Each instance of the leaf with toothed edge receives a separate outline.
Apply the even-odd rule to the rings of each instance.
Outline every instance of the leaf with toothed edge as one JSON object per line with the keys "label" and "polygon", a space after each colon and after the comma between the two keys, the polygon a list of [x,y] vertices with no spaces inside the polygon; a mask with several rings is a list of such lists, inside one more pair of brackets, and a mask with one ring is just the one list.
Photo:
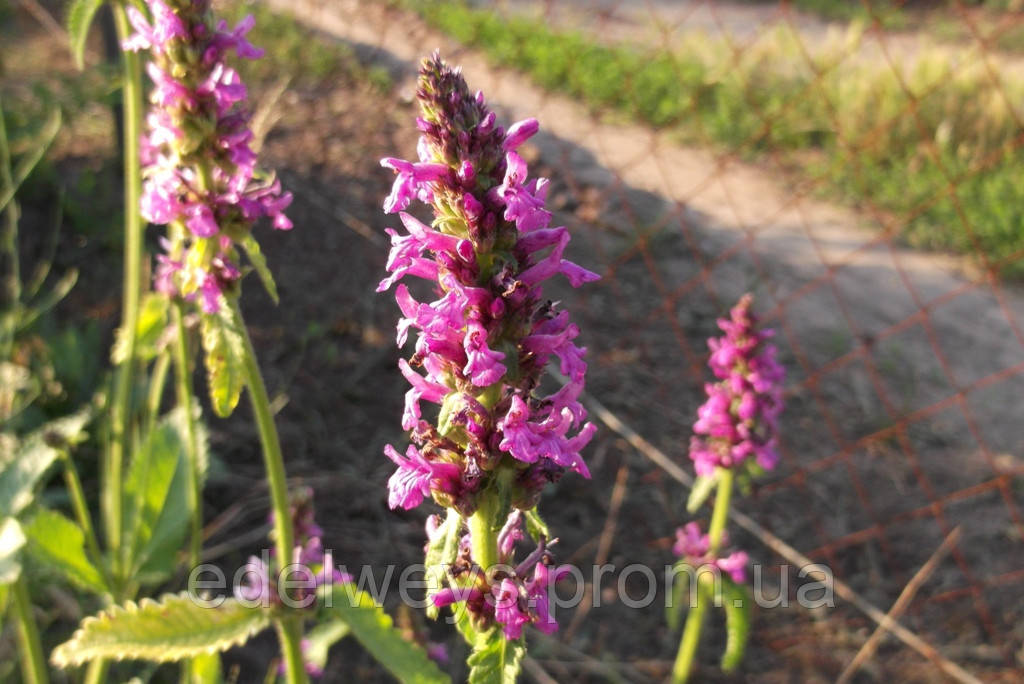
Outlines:
{"label": "leaf with toothed edge", "polygon": [[207,371],[210,400],[215,413],[220,417],[228,417],[237,406],[244,384],[244,367],[245,345],[243,334],[237,328],[229,313],[222,302],[220,312],[203,314],[201,318],[201,336],[204,353],[204,361]]}
{"label": "leaf with toothed edge", "polygon": [[203,607],[187,591],[179,594],[169,594],[156,601],[146,598],[137,603],[131,601],[84,619],[70,640],[58,646],[51,654],[51,662],[60,668],[78,665],[98,658],[118,660],[133,659],[157,662],[172,662],[226,650],[243,643],[270,624],[272,612],[263,609],[246,607],[230,597],[215,607]]}
{"label": "leaf with toothed edge", "polygon": [[279,304],[279,297],[275,281],[264,256],[258,243],[251,235],[247,235],[240,243],[257,275],[271,299],[275,304]]}
{"label": "leaf with toothed edge", "polygon": [[84,68],[84,53],[89,30],[97,10],[103,5],[103,0],[74,0],[68,12],[67,26],[72,54],[79,69]]}
{"label": "leaf with toothed edge", "polygon": [[721,669],[727,673],[735,671],[741,663],[744,657],[750,633],[752,606],[753,602],[746,587],[737,584],[727,578],[723,578],[723,603],[726,619],[726,645],[721,662]]}
{"label": "leaf with toothed edge", "polygon": [[477,636],[475,648],[466,663],[470,666],[469,684],[515,684],[526,649],[522,639],[510,640],[506,638],[499,628],[495,627],[488,632]]}
{"label": "leaf with toothed edge", "polygon": [[415,684],[435,684],[451,681],[438,668],[421,647],[407,640],[394,626],[393,619],[366,592],[358,590],[352,583],[346,583],[329,590],[323,586],[318,592],[324,613],[347,624],[352,634],[375,659],[400,681]]}

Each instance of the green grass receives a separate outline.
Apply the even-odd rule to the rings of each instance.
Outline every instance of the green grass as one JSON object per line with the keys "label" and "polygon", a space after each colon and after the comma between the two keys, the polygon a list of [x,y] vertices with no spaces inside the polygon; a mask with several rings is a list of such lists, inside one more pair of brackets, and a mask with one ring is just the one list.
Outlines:
{"label": "green grass", "polygon": [[[818,78],[804,60],[794,37],[783,29],[766,36],[737,58],[719,41],[691,37],[674,53],[598,43],[579,32],[557,31],[534,18],[499,15],[449,0],[412,4],[428,22],[463,43],[484,50],[493,61],[525,72],[544,88],[572,95],[598,112],[613,112],[678,134],[685,141],[718,146],[751,159],[774,152],[805,178],[816,179],[826,195],[859,205],[869,202],[891,218],[909,245],[983,255],[1004,275],[1024,276],[1022,259],[1010,259],[1024,248],[1024,151],[1020,147],[1022,132],[1008,103],[1024,103],[1024,84],[1003,72],[1002,91],[994,86],[980,63],[949,74],[948,53],[936,50],[919,54],[905,70],[902,85],[889,65],[843,64]],[[853,27],[846,43],[861,39]],[[818,62],[829,65],[831,55],[823,55]],[[844,49],[837,44],[832,57]]]}
{"label": "green grass", "polygon": [[389,91],[393,84],[387,69],[366,65],[359,61],[352,50],[340,42],[312,34],[309,28],[287,13],[276,12],[259,3],[236,1],[227,6],[226,18],[232,23],[251,13],[257,22],[247,37],[253,44],[265,50],[266,54],[262,59],[245,62],[239,65],[243,78],[265,81],[278,79],[284,71],[300,81],[321,82],[330,78],[340,78],[369,84],[374,89],[382,93]]}

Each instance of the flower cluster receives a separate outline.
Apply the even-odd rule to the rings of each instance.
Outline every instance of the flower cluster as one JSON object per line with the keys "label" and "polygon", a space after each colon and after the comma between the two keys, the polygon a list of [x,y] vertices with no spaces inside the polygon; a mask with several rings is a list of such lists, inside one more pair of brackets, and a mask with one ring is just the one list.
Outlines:
{"label": "flower cluster", "polygon": [[460,585],[445,588],[433,596],[434,606],[441,607],[463,602],[473,621],[482,627],[495,623],[500,624],[507,639],[520,639],[524,626],[531,624],[548,635],[557,631],[558,625],[549,610],[548,594],[550,586],[568,573],[568,567],[552,567],[552,557],[544,541],[521,562],[512,566],[515,542],[523,538],[520,513],[513,510],[499,536],[500,564],[489,574],[470,559],[470,540],[467,534],[461,541],[459,558],[453,569],[453,574],[464,579]]}
{"label": "flower cluster", "polygon": [[[575,287],[599,277],[562,257],[570,238],[566,227],[550,227],[551,213],[545,209],[547,179],[528,179],[527,165],[516,151],[539,127],[532,118],[503,130],[479,93],[472,96],[459,70],[450,68],[436,53],[421,65],[417,96],[420,104],[418,162],[387,158],[381,164],[398,174],[383,208],[390,213],[399,212],[405,233],[389,230],[392,246],[387,264],[388,276],[377,289],[383,292],[408,275],[424,279],[432,285],[434,301],[418,301],[405,283],[396,285],[395,294],[402,316],[398,324],[397,344],[404,345],[411,327],[419,331],[412,359],[399,361],[401,371],[410,383],[402,423],[413,439],[403,456],[389,444],[384,451],[398,468],[389,481],[390,507],[410,509],[429,497],[468,516],[477,508],[477,493],[487,488],[499,469],[512,474],[509,490],[514,506],[525,509],[535,505],[542,487],[568,470],[590,477],[580,453],[595,431],[578,399],[584,384],[584,350],[572,343],[580,331],[555,304],[542,298],[542,282],[560,273]],[[546,395],[538,392],[545,367],[554,356],[568,381],[560,390]],[[430,227],[404,211],[414,198],[431,206],[434,216]],[[424,401],[441,406],[435,424],[425,420],[420,405]]]}
{"label": "flower cluster", "polygon": [[709,365],[719,382],[704,385],[708,400],[699,408],[689,451],[698,475],[711,476],[716,467],[733,468],[742,465],[752,457],[757,466],[766,470],[773,468],[779,458],[776,450],[778,417],[782,409],[782,389],[784,370],[777,360],[775,346],[767,342],[774,333],[769,329],[759,330],[751,307],[752,299],[749,294],[742,297],[730,313],[730,319],[719,319],[718,324],[725,335],[708,341],[711,352]]}
{"label": "flower cluster", "polygon": [[155,277],[156,290],[190,300],[198,298],[204,312],[217,312],[222,294],[232,292],[241,275],[235,245],[248,239],[254,221],[268,216],[277,229],[287,230],[293,226],[283,212],[292,199],[275,178],[262,176],[256,169],[256,156],[250,145],[253,137],[246,108],[247,91],[239,76],[224,60],[230,51],[243,58],[256,59],[263,53],[244,38],[254,23],[250,15],[231,31],[223,20],[214,25],[209,0],[146,0],[152,19],[151,23],[130,3],[126,10],[136,32],[123,45],[128,50],[150,49],[152,57],[146,68],[153,83],[147,133],[142,139],[141,151],[144,179],[141,206],[142,216],[152,223],[170,225],[170,239],[163,241],[167,253],[159,256]]}
{"label": "flower cluster", "polygon": [[[351,581],[351,577],[339,571],[334,565],[332,553],[324,551],[321,539],[323,531],[315,521],[311,488],[301,488],[292,494],[290,508],[293,529],[294,549],[291,563],[295,564],[297,572],[307,574],[308,582],[299,582],[287,596],[288,603],[294,606],[307,606],[312,604],[316,588],[325,585],[331,586]],[[273,580],[279,574],[271,572],[270,560],[252,556],[245,567],[245,583],[235,587],[236,598],[249,602],[263,605],[282,604],[283,598]],[[273,513],[269,518],[273,524]]]}
{"label": "flower cluster", "polygon": [[[698,569],[708,566],[713,566],[730,577],[737,585],[746,582],[746,569],[749,559],[747,552],[737,551],[724,558],[710,552],[711,545],[708,533],[702,535],[700,525],[695,522],[691,522],[676,530],[676,542],[673,547],[673,552],[691,566]],[[723,531],[722,544],[728,544],[728,537]]]}

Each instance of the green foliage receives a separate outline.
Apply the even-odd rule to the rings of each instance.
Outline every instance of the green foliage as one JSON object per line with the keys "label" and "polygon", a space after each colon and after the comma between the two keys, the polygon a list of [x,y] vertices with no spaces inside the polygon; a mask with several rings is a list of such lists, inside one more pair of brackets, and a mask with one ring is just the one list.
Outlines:
{"label": "green foliage", "polygon": [[470,684],[516,684],[522,661],[527,649],[522,639],[512,640],[506,639],[499,628],[495,627],[485,633],[478,635],[473,651],[466,663],[470,668],[469,680]]}
{"label": "green foliage", "polygon": [[43,124],[30,140],[23,144],[27,149],[12,170],[11,183],[0,191],[0,212],[2,212],[13,199],[18,190],[38,164],[52,143],[61,127],[61,110],[55,107],[51,109]]}
{"label": "green foliage", "polygon": [[257,241],[249,233],[240,243],[247,256],[250,263],[257,274],[266,291],[276,305],[280,302],[275,281],[272,274],[267,265],[266,260]]}
{"label": "green foliage", "polygon": [[75,523],[57,511],[41,509],[25,524],[25,530],[28,540],[28,553],[39,563],[56,571],[77,587],[96,594],[102,594],[109,591],[100,573],[87,556],[85,549],[85,536],[83,530]]}
{"label": "green foliage", "polygon": [[[18,521],[11,517],[0,519],[0,587],[4,587],[16,581],[20,575],[21,571],[20,552],[26,541],[26,537]],[[6,599],[6,592],[3,597]]]}
{"label": "green foliage", "polygon": [[727,636],[725,650],[722,657],[721,664],[722,669],[727,673],[735,671],[741,663],[745,654],[750,632],[753,600],[746,587],[736,584],[727,578],[723,578],[723,606],[725,611]]}
{"label": "green foliage", "polygon": [[[459,513],[453,509],[448,509],[445,520],[428,543],[425,558],[425,581],[427,588],[427,599],[432,598],[444,585],[448,566],[455,563],[462,524],[462,519]],[[436,619],[440,610],[430,601],[426,609],[427,615],[432,619]]]}
{"label": "green foliage", "polygon": [[[183,409],[177,408],[162,419],[133,454],[125,486],[125,531],[122,540],[126,549],[128,574],[145,583],[154,583],[162,580],[173,571],[177,553],[185,539],[188,527],[186,426]],[[200,482],[205,476],[208,460],[207,435],[201,420],[196,422]]]}
{"label": "green foliage", "polygon": [[216,607],[204,606],[195,602],[186,592],[175,595],[166,595],[158,601],[143,599],[138,603],[129,601],[122,606],[115,606],[92,617],[85,618],[71,639],[55,648],[51,655],[52,664],[62,668],[81,664],[99,658],[118,660],[135,659],[159,662],[174,662],[225,650],[243,643],[269,625],[271,617],[269,610],[245,607],[233,599],[227,599]]}
{"label": "green foliage", "polygon": [[104,0],[73,0],[68,12],[67,21],[67,26],[72,54],[79,69],[84,69],[84,53],[89,30],[97,11],[102,5]]}
{"label": "green foliage", "polygon": [[536,507],[524,513],[524,522],[526,530],[529,535],[535,542],[539,543],[542,537],[550,542],[551,536],[548,525],[541,517]]}
{"label": "green foliage", "polygon": [[322,670],[326,667],[330,648],[339,641],[348,635],[351,631],[347,623],[342,620],[331,620],[318,624],[307,633],[304,638],[305,646],[303,650],[303,654],[305,661],[314,665]]}
{"label": "green foliage", "polygon": [[220,657],[218,653],[210,653],[193,657],[189,662],[188,667],[188,684],[222,684],[223,678]]}
{"label": "green foliage", "polygon": [[[983,258],[1004,275],[1024,275],[1024,264],[1016,257],[1024,247],[1024,214],[1014,209],[1024,203],[1024,151],[1019,147],[1018,103],[1024,100],[1024,81],[1005,69],[998,84],[989,75],[984,61],[967,54],[954,70],[947,49],[922,49],[910,58],[898,79],[889,63],[843,58],[861,39],[865,25],[854,21],[845,37],[815,53],[811,65],[794,34],[783,29],[766,32],[737,55],[725,41],[684,34],[672,52],[627,44],[602,44],[579,32],[552,28],[538,18],[504,15],[452,0],[407,4],[434,26],[469,45],[484,50],[495,62],[524,71],[543,87],[562,92],[601,112],[617,112],[656,127],[669,129],[689,143],[709,143],[751,159],[768,152],[786,161],[791,171],[814,180],[831,196],[857,203],[868,202],[896,216],[907,244],[964,253]],[[840,2],[817,3],[838,7]]]}
{"label": "green foliage", "polygon": [[0,515],[15,516],[32,501],[36,485],[60,454],[59,449],[83,439],[83,430],[91,418],[90,412],[82,411],[76,414],[53,421],[32,433],[7,454],[0,454]]}
{"label": "green foliage", "polygon": [[[169,323],[169,299],[160,293],[150,292],[144,295],[140,303],[136,329],[135,350],[136,357],[143,361],[149,361],[156,357],[165,346],[164,335]],[[111,354],[111,362],[116,366],[126,361],[127,345],[126,332],[119,327]]]}
{"label": "green foliage", "polygon": [[708,476],[701,475],[696,478],[687,501],[687,512],[694,513],[706,502],[708,498],[717,488],[718,482],[717,469],[714,475]]}
{"label": "green foliage", "polygon": [[244,385],[244,368],[245,346],[243,332],[237,330],[236,325],[229,312],[222,306],[219,312],[211,314],[203,314],[201,318],[201,335],[211,403],[215,413],[221,417],[228,417],[237,405]]}
{"label": "green foliage", "polygon": [[426,684],[450,681],[427,656],[421,647],[406,640],[394,626],[392,618],[364,592],[358,590],[350,582],[335,587],[331,593],[321,589],[321,603],[325,606],[323,610],[331,618],[343,621],[350,629],[352,634],[371,655],[393,675],[402,682],[416,684]]}

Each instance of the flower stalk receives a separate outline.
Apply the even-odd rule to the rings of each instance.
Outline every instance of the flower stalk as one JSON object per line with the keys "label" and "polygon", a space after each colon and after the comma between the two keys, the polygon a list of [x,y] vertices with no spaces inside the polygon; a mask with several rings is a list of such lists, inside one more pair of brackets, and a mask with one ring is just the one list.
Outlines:
{"label": "flower stalk", "polygon": [[[124,358],[116,373],[111,412],[112,433],[109,453],[105,467],[106,481],[104,503],[107,536],[111,547],[116,549],[121,547],[123,470],[130,437],[130,406],[135,366],[136,332],[141,292],[144,286],[141,275],[143,225],[140,205],[142,180],[139,142],[141,133],[143,104],[141,63],[137,54],[124,49],[121,54],[122,66],[122,89],[124,120],[124,211],[125,217],[123,293],[121,329],[124,333]],[[127,3],[121,1],[112,3],[115,25],[119,39],[123,42],[130,38],[131,28],[126,9]]]}
{"label": "flower stalk", "polygon": [[17,626],[20,660],[23,679],[27,684],[46,684],[49,680],[45,660],[43,654],[39,635],[32,612],[32,606],[23,574],[11,586],[11,609]]}

